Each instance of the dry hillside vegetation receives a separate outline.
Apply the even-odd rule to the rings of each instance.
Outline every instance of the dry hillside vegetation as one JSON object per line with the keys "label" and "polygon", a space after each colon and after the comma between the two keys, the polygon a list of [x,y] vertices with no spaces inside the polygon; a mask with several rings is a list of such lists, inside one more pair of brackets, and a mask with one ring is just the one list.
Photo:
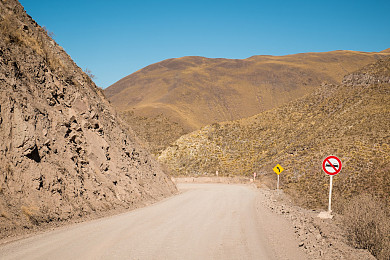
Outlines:
{"label": "dry hillside vegetation", "polygon": [[[251,176],[253,172],[259,173],[262,179],[275,186],[276,174],[271,170],[278,162],[285,170],[281,175],[281,187],[293,197],[297,203],[309,208],[326,208],[328,199],[329,177],[321,169],[322,160],[329,155],[337,155],[343,162],[342,172],[334,177],[333,209],[346,215],[351,238],[355,245],[368,249],[380,259],[388,259],[390,244],[388,237],[390,230],[389,218],[390,182],[390,58],[387,58],[345,77],[342,85],[325,84],[318,88],[311,94],[273,110],[261,113],[253,117],[237,121],[213,124],[181,137],[161,154],[159,161],[164,162],[174,175],[213,175],[217,169],[221,175],[242,175]],[[364,209],[357,207],[360,193],[372,198],[370,205],[366,204]],[[372,214],[366,210],[377,212]]]}
{"label": "dry hillside vegetation", "polygon": [[120,112],[121,119],[131,126],[134,131],[144,144],[149,150],[152,154],[157,155],[161,153],[167,146],[177,140],[179,137],[188,133],[181,125],[173,121],[168,117],[161,114],[154,116],[149,116],[149,117],[137,115],[132,111]]}
{"label": "dry hillside vegetation", "polygon": [[26,230],[93,215],[99,215],[114,209],[127,209],[176,193],[175,186],[162,170],[160,166],[140,143],[132,131],[118,119],[113,110],[101,92],[90,79],[71,59],[24,10],[16,0],[0,1],[0,238],[10,235],[19,234]]}
{"label": "dry hillside vegetation", "polygon": [[[153,119],[161,114],[172,124],[176,124],[187,133],[203,126],[217,122],[234,120],[248,117],[273,108],[277,107],[311,92],[324,81],[330,84],[336,84],[341,81],[344,75],[348,74],[389,54],[385,52],[377,53],[369,53],[349,51],[335,51],[324,53],[307,53],[283,56],[254,56],[250,58],[241,60],[223,59],[212,59],[201,57],[186,57],[166,60],[146,67],[122,79],[106,89],[105,93],[114,106],[121,112],[130,111],[137,117]],[[139,134],[147,133],[146,139],[157,154],[161,151],[161,144],[154,132],[159,131],[162,139],[171,140],[172,133],[167,133],[165,128],[158,129],[161,125],[156,122],[157,131],[151,122],[152,127],[140,127],[134,130]],[[180,137],[181,132],[174,134],[175,139]],[[171,143],[165,141],[164,148]],[[129,121],[136,119],[130,115]]]}
{"label": "dry hillside vegetation", "polygon": [[[329,178],[321,170],[321,161],[329,154],[340,156],[344,165],[342,173],[335,177],[335,204],[364,190],[384,199],[389,196],[390,188],[389,168],[390,140],[390,90],[388,70],[389,58],[347,77],[342,85],[326,84],[317,89],[313,93],[279,108],[264,112],[253,117],[237,121],[213,124],[181,137],[163,152],[159,159],[166,164],[175,175],[214,174],[216,170],[225,175],[251,175],[254,171],[275,177],[271,169],[279,162],[285,169],[282,175],[282,184],[284,189],[296,194],[305,205],[312,207],[323,207],[326,203]],[[386,73],[375,74],[386,66]],[[368,81],[359,80],[366,77]]]}

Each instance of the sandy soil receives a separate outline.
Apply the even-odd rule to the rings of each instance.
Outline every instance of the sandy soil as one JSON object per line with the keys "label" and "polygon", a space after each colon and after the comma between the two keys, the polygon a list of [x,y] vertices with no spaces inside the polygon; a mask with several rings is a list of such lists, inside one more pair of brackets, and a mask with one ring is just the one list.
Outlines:
{"label": "sandy soil", "polygon": [[306,259],[305,255],[297,240],[292,226],[284,217],[274,213],[268,208],[259,203],[259,191],[248,185],[207,184],[189,183],[181,183],[177,185],[182,193],[151,206],[119,215],[66,227],[2,245],[0,247],[0,254],[2,259]]}

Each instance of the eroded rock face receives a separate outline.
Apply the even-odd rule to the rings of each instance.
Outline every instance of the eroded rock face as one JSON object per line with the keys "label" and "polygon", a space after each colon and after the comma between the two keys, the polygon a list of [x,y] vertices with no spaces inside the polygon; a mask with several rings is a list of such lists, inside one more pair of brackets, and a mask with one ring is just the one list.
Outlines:
{"label": "eroded rock face", "polygon": [[43,223],[66,220],[116,208],[128,208],[175,193],[176,188],[169,178],[165,175],[160,166],[141,145],[132,131],[119,120],[101,92],[89,78],[53,40],[25,12],[23,8],[16,0],[0,1],[0,169],[0,238],[21,228],[28,228]]}

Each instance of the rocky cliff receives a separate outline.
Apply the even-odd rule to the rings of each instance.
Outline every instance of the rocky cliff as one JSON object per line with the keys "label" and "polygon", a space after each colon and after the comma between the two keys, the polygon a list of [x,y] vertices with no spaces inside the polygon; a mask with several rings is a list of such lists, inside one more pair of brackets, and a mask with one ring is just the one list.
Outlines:
{"label": "rocky cliff", "polygon": [[47,32],[30,17],[16,0],[1,0],[0,5],[0,238],[39,226],[83,217],[109,211],[113,209],[126,209],[170,195],[176,192],[175,186],[165,174],[160,166],[142,146],[132,131],[119,120],[100,90],[55,41],[48,36]]}

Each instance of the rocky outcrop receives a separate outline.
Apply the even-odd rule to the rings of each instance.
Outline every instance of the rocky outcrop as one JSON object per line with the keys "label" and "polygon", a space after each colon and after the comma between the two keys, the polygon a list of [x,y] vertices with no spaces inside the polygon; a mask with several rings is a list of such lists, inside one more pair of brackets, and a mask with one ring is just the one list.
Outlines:
{"label": "rocky outcrop", "polygon": [[357,86],[375,84],[381,84],[390,83],[390,61],[387,57],[377,62],[364,67],[356,72],[349,75],[345,76],[342,83],[350,86],[353,85]]}
{"label": "rocky outcrop", "polygon": [[390,77],[384,76],[376,76],[368,74],[351,74],[346,76],[345,76],[342,83],[348,85],[366,85],[375,84],[390,83]]}
{"label": "rocky outcrop", "polygon": [[177,192],[175,186],[129,128],[119,120],[100,90],[90,79],[71,59],[62,48],[48,36],[46,31],[27,15],[21,5],[15,0],[0,1],[0,170],[0,237],[47,223],[73,219],[116,209],[133,208],[141,204],[167,196]]}

